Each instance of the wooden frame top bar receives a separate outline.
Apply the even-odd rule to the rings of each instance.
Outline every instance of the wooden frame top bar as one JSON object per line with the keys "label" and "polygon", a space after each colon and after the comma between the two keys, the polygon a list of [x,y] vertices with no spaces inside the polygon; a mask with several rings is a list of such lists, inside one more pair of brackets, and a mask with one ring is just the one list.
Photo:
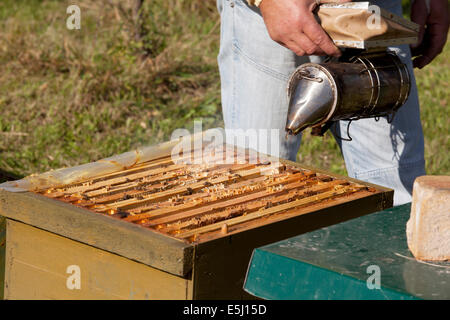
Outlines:
{"label": "wooden frame top bar", "polygon": [[[332,224],[392,206],[393,190],[346,177],[341,176],[285,160],[268,157],[279,162],[278,167],[298,168],[299,175],[325,176],[333,179],[325,182],[319,181],[312,190],[323,190],[322,193],[310,193],[307,188],[301,189],[298,198],[286,199],[288,190],[294,190],[296,186],[307,186],[309,182],[291,181],[286,182],[286,192],[274,192],[273,194],[280,203],[273,206],[265,206],[265,202],[257,202],[267,198],[262,191],[257,190],[242,198],[238,203],[255,203],[254,208],[245,215],[232,216],[231,219],[207,225],[200,225],[198,230],[202,231],[201,241],[195,241],[196,231],[191,229],[180,230],[179,235],[164,233],[124,219],[114,217],[33,192],[11,192],[0,189],[0,215],[119,255],[176,275],[189,278],[195,262],[197,254],[215,243],[224,243],[223,238],[241,237],[246,232],[261,238],[253,241],[259,244],[264,244],[267,230],[273,230],[278,234],[270,236],[272,240],[283,239],[295,234],[295,226],[299,226],[299,232],[310,229],[304,223],[310,221],[319,221],[310,224],[312,229]],[[118,190],[126,190],[135,182],[120,177],[122,171],[132,175],[137,179],[142,177],[137,168],[118,169],[117,173],[109,173],[107,177],[118,183]],[[262,178],[251,165],[241,164],[236,166],[244,171],[238,177],[243,185],[247,181],[258,181]],[[174,217],[183,216],[184,211],[194,217],[200,213],[210,214],[208,210],[188,206],[176,211]],[[166,172],[145,163],[139,165],[158,174],[171,175],[170,170]],[[158,209],[157,221],[165,223],[171,221],[163,211]],[[132,211],[135,203],[120,199],[116,201],[124,206],[131,206]],[[96,191],[87,184],[88,191],[97,195]],[[166,231],[173,230],[173,226],[169,224],[164,227]],[[220,200],[213,210],[220,210]],[[348,191],[350,189],[349,197],[340,197]],[[78,184],[72,189],[77,190],[84,184]],[[177,169],[176,165],[168,164],[171,169]],[[199,190],[192,183],[192,191]],[[177,187],[170,194],[178,194]],[[163,159],[153,161],[160,162],[168,162]],[[180,179],[174,173],[172,179]],[[218,176],[218,181],[227,180]],[[156,194],[156,198],[167,199]],[[103,186],[100,178],[99,188]],[[230,170],[225,166],[222,170]],[[189,198],[189,193],[183,196]],[[296,174],[290,174],[295,178]]]}

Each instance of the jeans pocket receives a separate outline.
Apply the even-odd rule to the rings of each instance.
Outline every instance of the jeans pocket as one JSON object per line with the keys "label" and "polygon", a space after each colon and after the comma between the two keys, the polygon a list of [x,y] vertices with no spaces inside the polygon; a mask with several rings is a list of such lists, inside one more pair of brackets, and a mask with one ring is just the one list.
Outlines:
{"label": "jeans pocket", "polygon": [[241,2],[244,0],[239,0],[241,5],[234,5],[233,38],[233,48],[234,53],[241,57],[243,61],[263,72],[280,80],[285,81],[289,78],[291,72],[295,69],[296,63],[296,55],[290,50],[282,46],[271,39],[266,27],[263,19],[258,10],[253,9],[246,4]]}
{"label": "jeans pocket", "polygon": [[233,49],[234,53],[240,56],[241,60],[258,70],[263,72],[270,76],[280,80],[284,82],[288,81],[289,78],[289,74],[278,72],[279,69],[274,68],[266,65],[260,62],[257,57],[253,56],[253,57],[246,53],[240,48],[238,43],[237,42],[233,42]]}

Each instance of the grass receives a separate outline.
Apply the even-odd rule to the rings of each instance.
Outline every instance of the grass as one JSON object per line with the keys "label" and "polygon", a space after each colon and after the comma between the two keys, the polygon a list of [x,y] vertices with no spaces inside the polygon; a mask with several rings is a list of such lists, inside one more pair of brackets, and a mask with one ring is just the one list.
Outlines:
{"label": "grass", "polygon": [[[191,128],[195,119],[202,119],[205,129],[223,125],[221,114],[219,77],[216,58],[219,45],[219,20],[214,1],[186,0],[182,1],[146,0],[142,9],[142,17],[145,27],[142,31],[142,40],[136,41],[129,1],[111,1],[77,0],[82,12],[82,30],[67,30],[66,25],[66,7],[73,2],[50,0],[1,0],[0,7],[0,169],[19,176],[92,161],[129,150],[137,146],[154,144],[168,139],[175,128]],[[417,72],[422,110],[422,119],[425,133],[427,170],[431,174],[449,174],[450,167],[448,130],[449,72],[450,50],[448,45],[443,54],[430,66]],[[315,138],[306,134],[299,156],[302,162],[339,173],[346,173],[337,145],[331,137]]]}

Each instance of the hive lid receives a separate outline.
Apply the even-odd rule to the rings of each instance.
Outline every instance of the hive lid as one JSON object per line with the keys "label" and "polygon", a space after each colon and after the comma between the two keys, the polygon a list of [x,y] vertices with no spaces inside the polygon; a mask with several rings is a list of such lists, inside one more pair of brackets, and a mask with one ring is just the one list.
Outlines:
{"label": "hive lid", "polygon": [[320,6],[317,14],[322,26],[333,40],[338,47],[349,48],[367,49],[377,47],[382,47],[395,46],[403,44],[412,44],[418,42],[419,25],[392,13],[369,2],[354,2],[356,3],[334,4],[324,4]]}

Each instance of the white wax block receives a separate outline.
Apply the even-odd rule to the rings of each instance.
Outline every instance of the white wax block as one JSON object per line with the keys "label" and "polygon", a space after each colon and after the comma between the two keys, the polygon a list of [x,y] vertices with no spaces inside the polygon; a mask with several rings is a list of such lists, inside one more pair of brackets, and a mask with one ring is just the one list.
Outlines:
{"label": "white wax block", "polygon": [[414,184],[412,205],[410,218],[407,224],[407,232],[408,246],[413,255],[420,260],[439,261],[450,260],[450,176],[421,176],[415,180]]}

